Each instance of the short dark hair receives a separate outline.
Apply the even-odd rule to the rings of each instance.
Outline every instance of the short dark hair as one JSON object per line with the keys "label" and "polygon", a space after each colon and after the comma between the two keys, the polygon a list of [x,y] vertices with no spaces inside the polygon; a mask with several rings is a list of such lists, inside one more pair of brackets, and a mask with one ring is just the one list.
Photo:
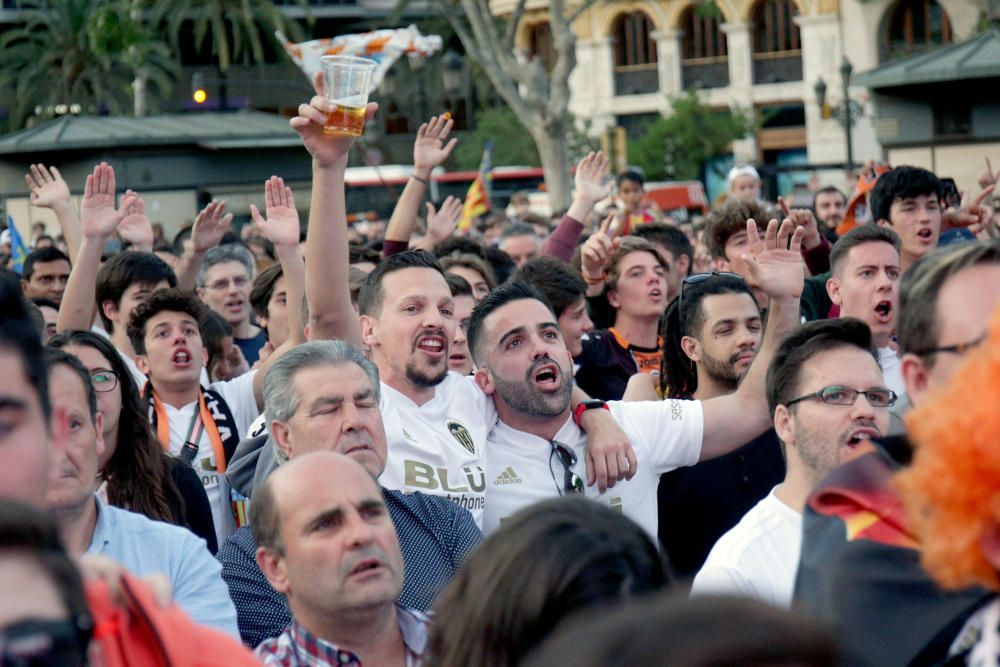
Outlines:
{"label": "short dark hair", "polygon": [[67,610],[68,617],[74,627],[79,662],[72,662],[67,664],[85,664],[94,625],[90,613],[82,578],[74,560],[64,548],[54,519],[47,513],[15,500],[1,499],[0,504],[0,551],[6,555],[22,554],[39,568],[49,580]]}
{"label": "short dark hair", "polygon": [[370,262],[377,265],[381,262],[382,258],[381,254],[372,248],[364,245],[350,244],[348,251],[349,265],[364,262]]}
{"label": "short dark hair", "polygon": [[714,209],[708,214],[706,231],[704,239],[708,249],[713,258],[722,259],[728,259],[725,254],[725,246],[731,237],[740,232],[745,232],[747,220],[753,217],[761,233],[765,230],[770,219],[769,211],[759,202],[735,198],[731,198],[723,205]]}
{"label": "short dark hair", "polygon": [[258,318],[267,318],[267,306],[273,294],[276,282],[283,276],[283,270],[280,263],[276,263],[260,272],[254,280],[249,299],[253,310]]}
{"label": "short dark hair", "polygon": [[475,298],[473,290],[471,286],[466,279],[454,273],[445,273],[445,278],[451,293],[452,297],[463,296],[467,296],[474,299]]}
{"label": "short dark hair", "polygon": [[97,397],[89,371],[77,357],[60,348],[44,347],[43,358],[46,370],[50,375],[56,366],[62,365],[67,367],[77,375],[84,387],[84,391],[87,396],[88,407],[92,423],[96,423],[97,407]]}
{"label": "short dark hair", "polygon": [[688,273],[690,274],[693,265],[694,251],[692,243],[686,234],[676,226],[665,223],[649,223],[634,227],[631,234],[668,249],[675,258],[686,255],[689,259]]}
{"label": "short dark hair", "polygon": [[705,321],[705,313],[702,306],[705,299],[711,296],[727,294],[746,294],[759,309],[755,297],[743,279],[718,273],[705,280],[683,285],[683,298],[675,298],[668,307],[664,319],[662,336],[664,352],[660,379],[661,387],[673,398],[689,399],[698,388],[696,365],[684,352],[681,346],[681,339],[686,336],[698,338]]}
{"label": "short dark hair", "polygon": [[567,263],[555,257],[545,256],[531,259],[522,266],[514,276],[513,281],[525,283],[537,289],[545,301],[558,317],[562,316],[567,309],[577,304],[586,293],[586,285],[579,272]]}
{"label": "short dark hair", "polygon": [[814,193],[812,205],[813,210],[815,210],[816,200],[820,194],[837,194],[846,205],[847,201],[847,197],[840,189],[835,186],[829,185],[831,186],[826,186],[818,190]]}
{"label": "short dark hair", "polygon": [[[478,241],[470,237],[464,236],[452,236],[445,239],[435,246],[434,253],[439,259],[457,252],[463,254],[468,253],[478,256],[485,261],[486,259],[484,246]],[[506,218],[503,218],[504,223],[506,226]]]}
{"label": "short dark hair", "polygon": [[280,515],[277,498],[273,488],[274,484],[269,476],[253,494],[253,501],[250,505],[249,519],[251,531],[258,547],[272,551],[283,557],[285,550],[280,534]]}
{"label": "short dark hair", "polygon": [[496,310],[513,301],[529,299],[537,300],[553,313],[553,319],[558,319],[551,307],[539,291],[532,286],[523,282],[514,281],[505,284],[493,290],[480,301],[473,310],[468,329],[467,335],[470,351],[478,363],[482,358],[479,349],[483,336],[483,327],[485,319]]}
{"label": "short dark hair", "polygon": [[645,177],[641,172],[635,169],[631,169],[621,172],[616,178],[616,184],[619,188],[624,181],[630,181],[636,183],[641,187],[645,185]]}
{"label": "short dark hair", "polygon": [[867,324],[855,318],[843,317],[839,318],[808,322],[786,336],[773,356],[766,378],[766,392],[770,414],[773,419],[776,407],[796,398],[799,391],[799,380],[806,363],[814,356],[822,352],[845,347],[855,347],[871,355],[876,364],[880,358],[873,342],[871,332]]}
{"label": "short dark hair", "polygon": [[892,224],[890,217],[891,204],[896,200],[926,195],[932,195],[940,202],[944,194],[944,186],[940,179],[933,173],[923,168],[910,166],[901,166],[892,169],[879,177],[869,196],[869,202],[873,222],[885,220]]}
{"label": "short dark hair", "polygon": [[[899,313],[897,325],[899,350],[900,354],[922,354],[938,344],[937,304],[938,294],[948,280],[964,269],[979,265],[1000,264],[1000,241],[993,240],[985,242],[962,243],[934,249],[919,259],[906,271],[901,280],[899,294]],[[935,360],[929,356],[926,361],[931,365]]]}
{"label": "short dark hair", "polygon": [[499,238],[501,242],[506,239],[518,236],[531,236],[538,239],[538,234],[534,227],[530,224],[521,222],[508,225],[502,232]]}
{"label": "short dark hair", "polygon": [[444,273],[436,257],[427,251],[419,250],[409,250],[391,256],[380,262],[368,275],[367,281],[360,291],[358,302],[360,315],[377,316],[381,311],[385,295],[382,286],[385,276],[397,271],[409,268],[424,268],[437,271],[443,278]]}
{"label": "short dark hair", "polygon": [[145,354],[146,350],[144,338],[146,325],[149,320],[159,313],[164,311],[185,313],[191,316],[196,322],[200,322],[205,306],[193,293],[174,288],[156,291],[149,299],[136,308],[131,317],[127,329],[127,334],[136,354]]}
{"label": "short dark hair", "polygon": [[100,317],[105,328],[109,333],[113,333],[113,324],[105,315],[103,305],[105,301],[110,301],[119,307],[124,293],[132,284],[153,285],[165,280],[171,288],[176,287],[177,283],[176,275],[171,267],[153,253],[139,252],[122,252],[115,255],[102,265],[98,272],[96,284],[96,300]]}
{"label": "short dark hair", "polygon": [[51,409],[46,368],[42,358],[42,346],[39,335],[29,316],[26,301],[17,279],[0,274],[0,312],[3,318],[3,326],[0,326],[0,350],[9,351],[20,359],[27,382],[37,393],[39,404],[47,426],[51,415]]}
{"label": "short dark hair", "polygon": [[831,251],[830,256],[831,273],[836,275],[853,248],[867,243],[878,242],[889,244],[899,253],[901,248],[901,241],[897,233],[891,229],[872,223],[859,225],[837,240]]}
{"label": "short dark hair", "polygon": [[35,269],[35,264],[42,263],[52,262],[61,260],[70,263],[69,257],[59,249],[53,246],[48,247],[38,248],[30,252],[24,259],[22,277],[27,281],[31,279]]}

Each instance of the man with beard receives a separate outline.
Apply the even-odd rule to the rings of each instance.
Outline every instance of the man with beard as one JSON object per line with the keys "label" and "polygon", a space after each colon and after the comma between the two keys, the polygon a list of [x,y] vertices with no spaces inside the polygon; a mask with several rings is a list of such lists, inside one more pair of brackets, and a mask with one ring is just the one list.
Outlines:
{"label": "man with beard", "polygon": [[470,348],[477,363],[476,381],[485,393],[493,397],[500,421],[491,432],[487,443],[488,498],[484,532],[495,530],[502,520],[525,506],[556,495],[586,492],[579,476],[582,434],[576,421],[586,410],[607,408],[631,440],[640,464],[635,476],[610,492],[586,491],[587,495],[623,512],[655,536],[657,523],[656,487],[660,473],[728,453],[763,432],[768,425],[763,383],[765,368],[781,337],[797,325],[798,296],[801,289],[803,268],[798,255],[802,232],[795,231],[790,250],[786,250],[793,224],[786,220],[779,234],[775,220],[769,226],[765,243],[758,238],[755,223],[749,222],[750,252],[744,255],[748,266],[772,300],[771,320],[759,355],[737,391],[708,401],[671,401],[630,403],[590,401],[570,410],[572,364],[554,314],[534,289],[516,282],[493,291],[475,308],[469,331]]}
{"label": "man with beard", "polygon": [[802,540],[802,511],[813,488],[868,438],[881,436],[888,428],[888,409],[895,401],[895,394],[885,387],[870,329],[862,321],[850,317],[809,323],[787,337],[780,346],[767,373],[767,400],[776,431],[784,446],[787,468],[785,479],[716,543],[693,583],[692,594],[737,594],[758,598],[775,606],[790,607]]}
{"label": "man with beard", "polygon": [[843,222],[848,198],[836,186],[828,186],[822,188],[815,193],[813,200],[813,209],[820,224],[821,233],[832,243],[838,239],[836,229]]}
{"label": "man with beard", "polygon": [[[760,311],[747,284],[738,274],[694,274],[681,285],[681,299],[674,301],[667,311],[663,338],[665,342],[662,393],[668,398],[706,400],[732,393],[746,374],[761,343],[763,327]],[[693,577],[704,563],[713,545],[780,482],[786,473],[780,444],[772,428],[731,453],[690,467],[679,468],[661,475],[658,493],[660,540],[677,575],[684,578]],[[717,493],[723,487],[728,493]]]}

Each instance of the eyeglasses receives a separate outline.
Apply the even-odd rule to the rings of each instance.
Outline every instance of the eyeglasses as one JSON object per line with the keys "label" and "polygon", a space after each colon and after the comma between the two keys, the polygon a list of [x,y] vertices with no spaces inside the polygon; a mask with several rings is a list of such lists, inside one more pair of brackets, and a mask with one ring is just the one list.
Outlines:
{"label": "eyeglasses", "polygon": [[919,356],[927,356],[938,353],[949,353],[962,355],[984,342],[986,338],[986,333],[971,341],[952,345],[935,347],[915,353]]}
{"label": "eyeglasses", "polygon": [[109,392],[115,389],[118,383],[118,375],[113,370],[95,370],[90,372],[91,381],[95,391],[101,393]]}
{"label": "eyeglasses", "polygon": [[224,291],[229,289],[230,284],[234,285],[236,289],[244,289],[249,286],[251,281],[248,277],[240,276],[232,279],[221,279],[211,283],[206,286],[209,290],[216,291]]}
{"label": "eyeglasses", "polygon": [[[561,444],[554,441],[549,441],[552,449],[550,454],[549,465],[553,481],[555,482],[561,496],[567,493],[583,493],[584,487],[583,481],[577,474],[572,471],[572,466],[576,464],[578,459],[574,453],[568,448]],[[557,456],[563,468],[564,477],[562,488],[558,484],[552,464],[552,459],[553,455]]]}
{"label": "eyeglasses", "polygon": [[875,388],[864,391],[842,386],[828,386],[816,392],[810,393],[784,403],[787,408],[799,402],[809,399],[818,398],[824,403],[836,405],[853,405],[856,401],[858,396],[863,394],[870,405],[877,408],[885,408],[893,406],[897,399],[897,395],[891,390],[883,388]]}
{"label": "eyeglasses", "polygon": [[89,616],[75,619],[53,620],[28,619],[0,628],[0,664],[28,667],[40,667],[50,665],[81,666],[86,664],[87,648],[91,634]]}

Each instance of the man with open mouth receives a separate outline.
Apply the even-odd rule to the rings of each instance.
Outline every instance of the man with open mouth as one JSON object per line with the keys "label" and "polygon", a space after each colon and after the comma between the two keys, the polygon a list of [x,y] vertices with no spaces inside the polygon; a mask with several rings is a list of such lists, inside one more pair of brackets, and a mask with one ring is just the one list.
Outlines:
{"label": "man with open mouth", "polygon": [[879,437],[888,429],[888,409],[895,401],[895,394],[884,386],[870,330],[864,323],[852,317],[808,323],[785,339],[776,353],[767,374],[767,398],[774,425],[786,453],[787,469],[785,480],[745,515],[741,522],[719,539],[693,582],[692,594],[734,594],[757,598],[777,606],[790,607],[802,540],[802,515],[807,497],[816,484],[848,457],[867,439]]}
{"label": "man with open mouth", "polygon": [[873,221],[882,226],[892,228],[901,238],[900,263],[903,272],[918,259],[937,247],[942,225],[944,185],[934,173],[918,167],[903,166],[895,168],[879,177],[869,197]]}
{"label": "man with open mouth", "polygon": [[853,229],[837,242],[831,254],[831,276],[827,283],[827,290],[833,303],[840,306],[840,316],[853,317],[864,321],[872,331],[873,340],[879,352],[879,360],[887,387],[902,397],[905,391],[898,354],[891,344],[896,332],[899,280],[901,275],[900,262],[900,238],[892,229],[874,225],[862,225]]}

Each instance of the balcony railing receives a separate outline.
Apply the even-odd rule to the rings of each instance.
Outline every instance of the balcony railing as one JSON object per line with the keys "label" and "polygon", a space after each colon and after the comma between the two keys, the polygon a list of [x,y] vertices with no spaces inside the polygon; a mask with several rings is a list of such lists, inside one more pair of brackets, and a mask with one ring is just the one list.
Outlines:
{"label": "balcony railing", "polygon": [[682,71],[682,82],[684,90],[693,89],[702,89],[719,88],[728,86],[730,81],[729,75],[728,59],[725,55],[721,57],[699,58],[685,59],[681,61]]}
{"label": "balcony railing", "polygon": [[788,51],[753,53],[754,84],[760,84],[802,81],[802,63],[801,50],[790,50]]}
{"label": "balcony railing", "polygon": [[658,68],[656,63],[638,65],[620,66],[614,67],[614,78],[615,94],[619,96],[655,93],[659,90]]}

